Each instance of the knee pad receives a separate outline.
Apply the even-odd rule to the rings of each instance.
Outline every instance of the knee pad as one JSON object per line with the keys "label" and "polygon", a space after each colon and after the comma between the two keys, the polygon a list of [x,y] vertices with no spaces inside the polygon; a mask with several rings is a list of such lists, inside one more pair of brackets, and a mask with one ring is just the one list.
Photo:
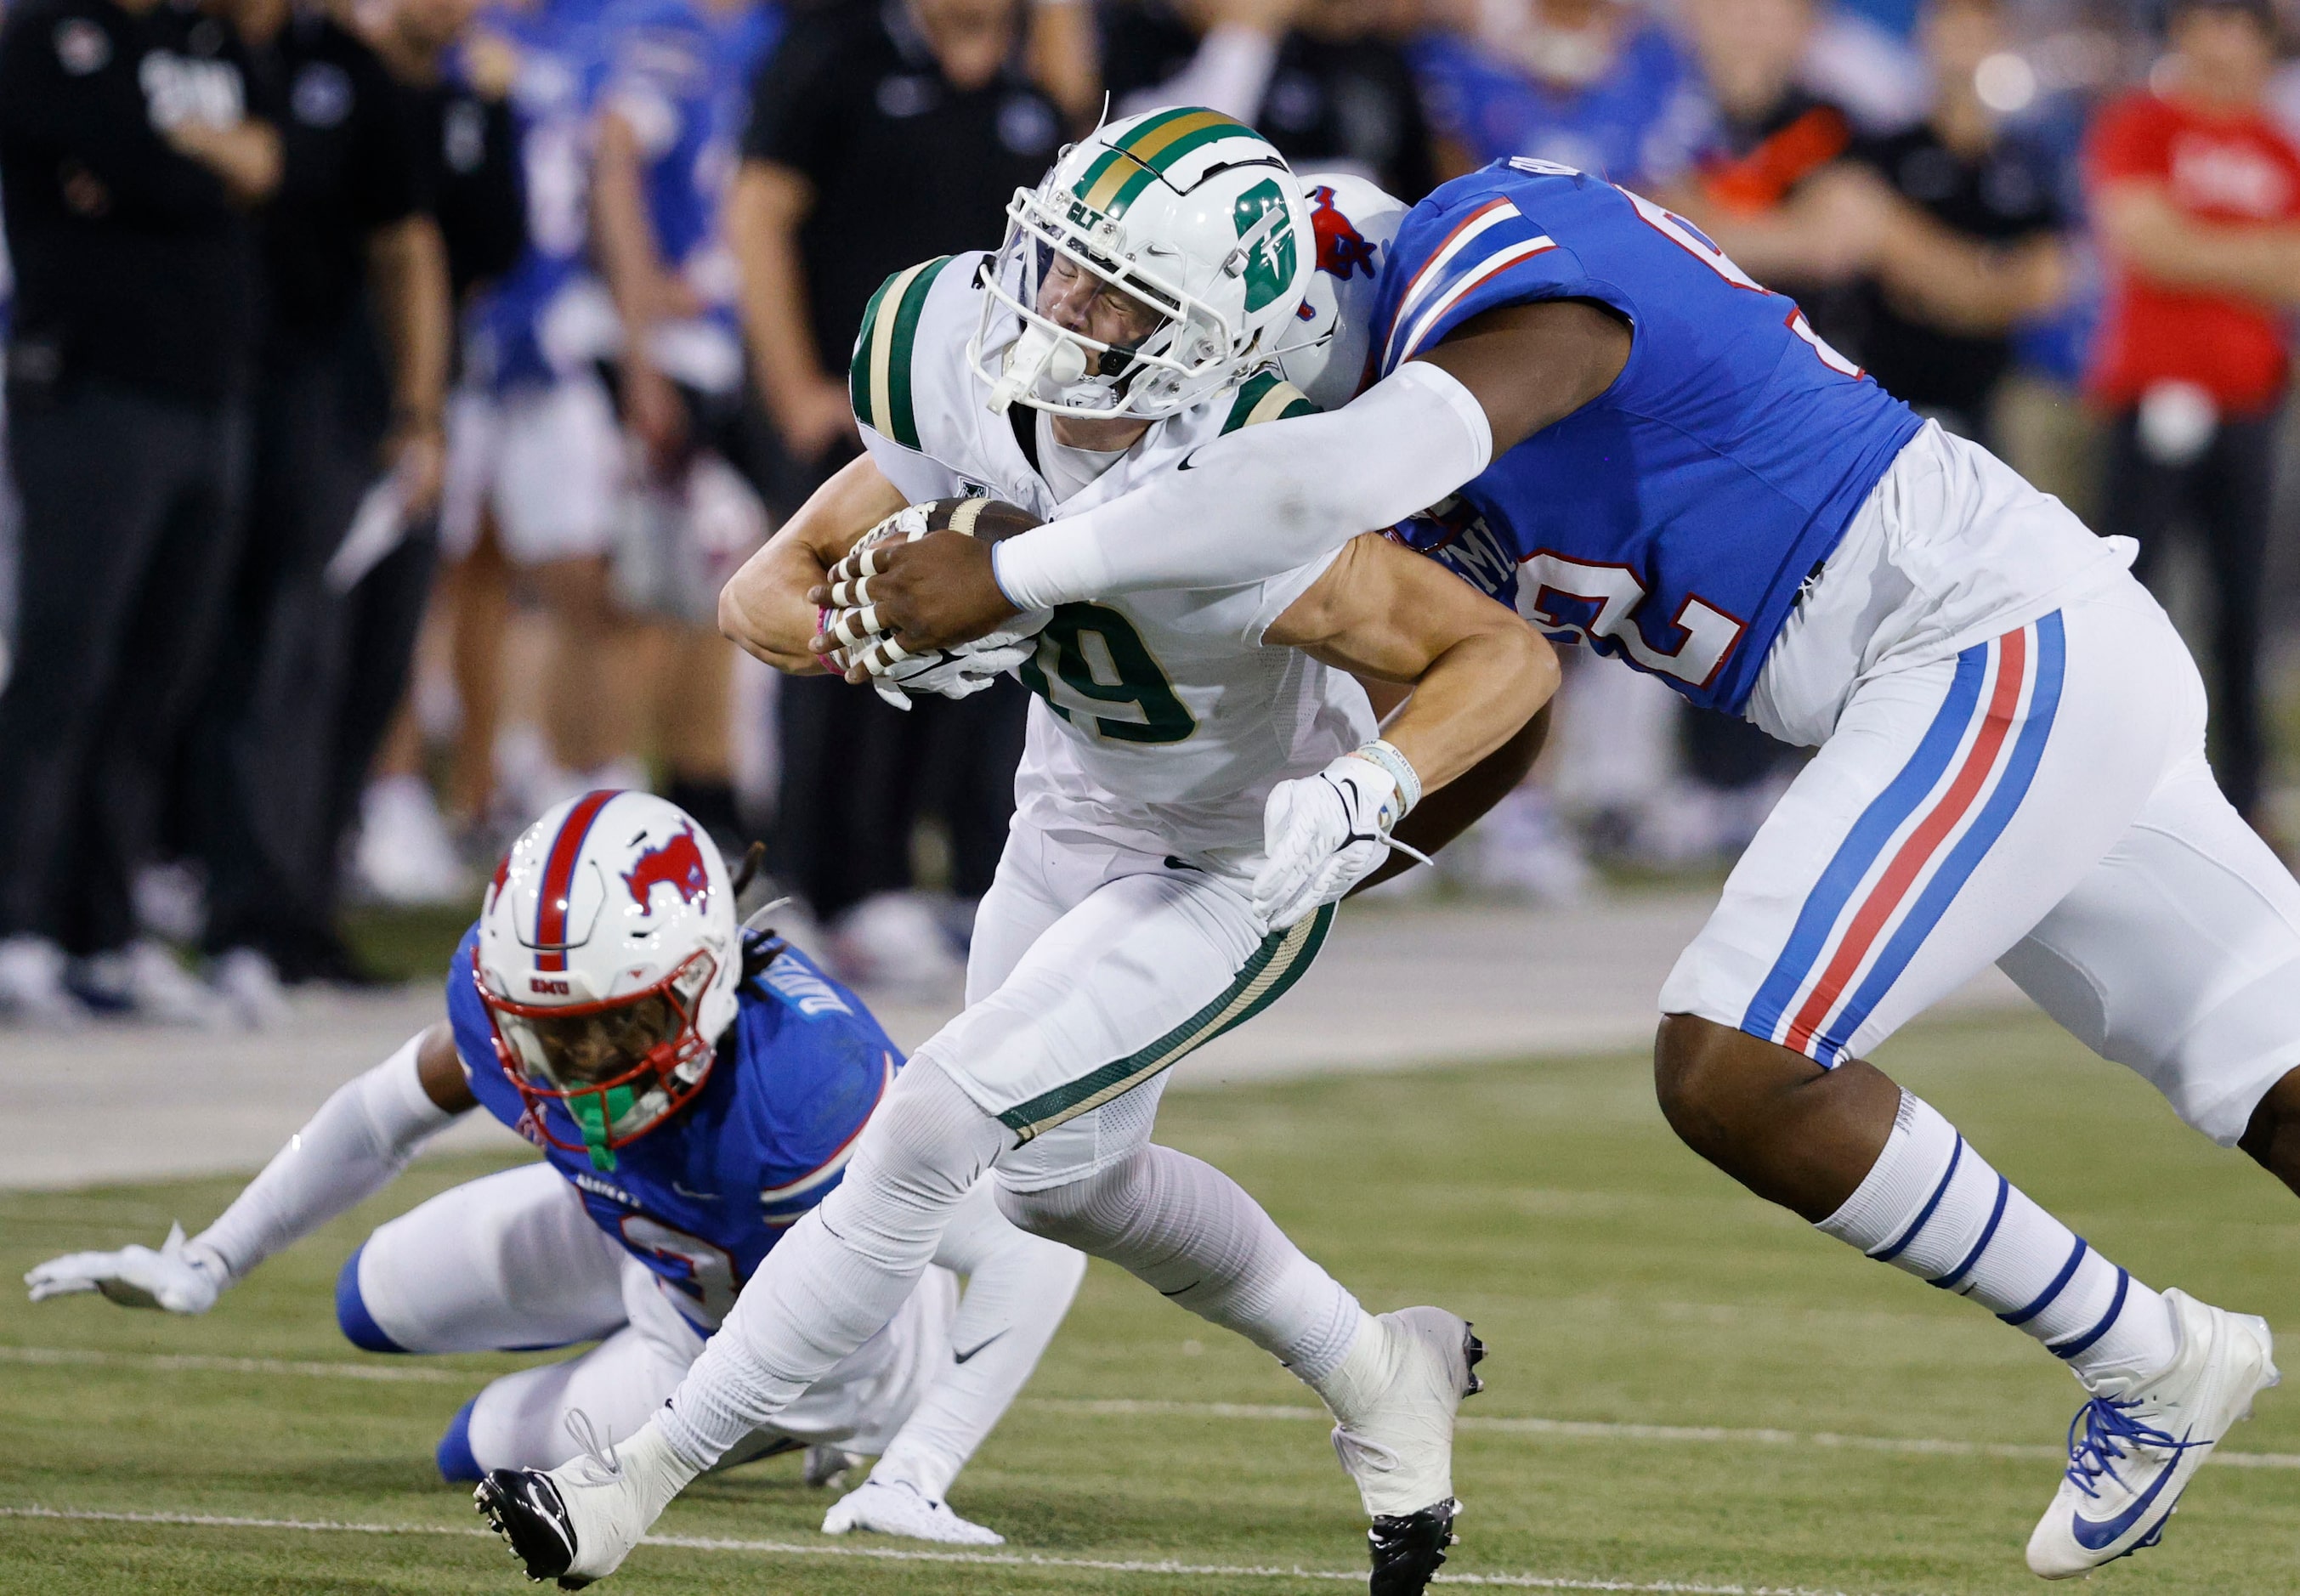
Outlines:
{"label": "knee pad", "polygon": [[358,1349],[377,1353],[404,1353],[407,1350],[396,1344],[377,1324],[362,1296],[359,1284],[359,1271],[366,1243],[362,1243],[345,1262],[336,1283],[335,1300],[338,1322],[342,1334]]}

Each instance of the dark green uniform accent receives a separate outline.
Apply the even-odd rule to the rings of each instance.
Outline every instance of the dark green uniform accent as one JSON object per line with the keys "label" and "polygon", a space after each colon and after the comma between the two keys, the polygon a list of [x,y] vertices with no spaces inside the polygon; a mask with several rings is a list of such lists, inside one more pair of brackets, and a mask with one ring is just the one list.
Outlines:
{"label": "dark green uniform accent", "polygon": [[858,420],[909,449],[921,449],[912,400],[912,362],[918,324],[935,281],[952,257],[946,255],[890,277],[873,295],[866,308],[849,369],[850,403]]}
{"label": "dark green uniform accent", "polygon": [[1202,1044],[1254,1018],[1287,992],[1315,959],[1330,927],[1336,907],[1328,904],[1293,926],[1270,934],[1244,965],[1230,985],[1187,1020],[1136,1053],[1101,1067],[1078,1080],[1044,1093],[998,1115],[1023,1143],[1123,1094],[1163,1072]]}
{"label": "dark green uniform accent", "polygon": [[[1170,744],[1187,740],[1197,729],[1195,718],[1174,693],[1168,677],[1131,622],[1118,611],[1088,603],[1058,605],[1041,634],[1038,652],[1021,665],[1018,673],[1025,686],[1043,698],[1055,713],[1069,721],[1072,711],[1054,699],[1045,664],[1050,655],[1054,674],[1078,695],[1096,702],[1134,705],[1141,713],[1140,720],[1094,715],[1097,734],[1105,738],[1138,744]],[[1113,683],[1098,679],[1079,640],[1082,634],[1099,636],[1120,679]]]}

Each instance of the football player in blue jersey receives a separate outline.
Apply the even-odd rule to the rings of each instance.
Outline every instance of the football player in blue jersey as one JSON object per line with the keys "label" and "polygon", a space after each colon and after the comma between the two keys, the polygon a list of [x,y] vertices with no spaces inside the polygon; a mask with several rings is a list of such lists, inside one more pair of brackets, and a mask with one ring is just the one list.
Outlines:
{"label": "football player in blue jersey", "polygon": [[[2088,1046],[2147,1077],[2190,1125],[2300,1185],[2300,885],[2221,795],[2204,757],[2205,691],[2164,611],[2129,574],[2129,542],[2099,537],[1983,449],[1924,422],[1815,336],[1795,303],[1751,279],[1693,226],[1643,197],[1563,166],[1518,158],[1451,182],[1411,212],[1385,258],[1364,393],[1340,410],[1227,436],[1136,492],[992,546],[941,533],[892,551],[870,586],[879,625],[913,652],[981,635],[1020,610],[1168,586],[1248,581],[1386,526],[1536,620],[1788,742],[1818,748],[1742,859],[1662,992],[1655,1076],[1662,1110],[1684,1140],[1729,1174],[1867,1255],[1972,1299],[2065,1360],[2084,1388],[2062,1478],[2027,1549],[2037,1574],[2066,1578],[2155,1542],[2196,1468],[2277,1374],[2266,1323],[2141,1283],[2011,1185],[1940,1114],[1864,1060],[1887,1035],[1993,962]],[[1285,800],[1271,799],[1271,879],[1345,860],[1324,878],[1337,894],[1379,855],[1372,816]]]}
{"label": "football player in blue jersey", "polygon": [[[454,1352],[596,1344],[579,1355],[496,1378],[452,1417],[437,1451],[443,1477],[474,1482],[493,1467],[551,1467],[638,1430],[678,1384],[771,1248],[841,1181],[861,1130],[903,1066],[902,1056],[858,1000],[771,935],[738,929],[727,868],[696,821],[668,802],[642,793],[596,791],[553,809],[520,837],[500,868],[446,979],[447,1018],[339,1090],[200,1236],[54,1259],[26,1276],[35,1301],[91,1290],[129,1305],[199,1314],[262,1260],[386,1186],[428,1137],[477,1107],[538,1145],[544,1159],[454,1188],[378,1228],[344,1265],[336,1293],[346,1337],[370,1352]],[[724,1461],[817,1446],[835,1467],[847,1452],[879,1455],[866,1483],[834,1505],[823,1525],[979,1545],[1003,1538],[949,1509],[947,1488],[1032,1372],[1084,1274],[1080,1254],[1014,1229],[978,1188],[896,1318]]]}

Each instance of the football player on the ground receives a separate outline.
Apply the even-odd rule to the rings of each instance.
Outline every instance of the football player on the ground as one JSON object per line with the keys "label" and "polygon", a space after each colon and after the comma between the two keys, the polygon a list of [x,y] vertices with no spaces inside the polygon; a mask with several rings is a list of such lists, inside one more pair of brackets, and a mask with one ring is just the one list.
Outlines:
{"label": "football player on the ground", "polygon": [[[901,1056],[859,1001],[776,938],[738,929],[731,881],[710,838],[681,809],[643,793],[596,791],[550,810],[513,844],[449,971],[446,1018],[338,1091],[212,1226],[193,1240],[57,1258],[26,1276],[35,1301],[93,1289],[118,1302],[196,1314],[269,1256],[386,1186],[428,1136],[480,1107],[542,1148],[546,1160],[459,1185],[377,1229],[345,1264],[336,1289],[338,1322],[352,1342],[372,1352],[458,1352],[600,1343],[582,1355],[497,1378],[454,1416],[436,1454],[446,1479],[475,1482],[490,1467],[554,1465],[638,1429],[704,1349],[763,1260],[846,1176],[857,1137],[903,1070]],[[1026,1381],[1064,1314],[1085,1268],[1079,1253],[1014,1229],[979,1190],[954,1195],[954,1217],[885,1333],[829,1364],[768,1424],[732,1442],[722,1463],[812,1446],[811,1478],[844,1452],[879,1455],[867,1481],[832,1507],[823,1525],[979,1545],[1002,1540],[946,1506],[948,1486]]]}
{"label": "football player on the ground", "polygon": [[1342,409],[1225,439],[1138,493],[997,545],[934,536],[886,553],[872,620],[912,651],[959,643],[1029,607],[1185,584],[1250,581],[1450,497],[1430,530],[1464,572],[1504,578],[1537,623],[1659,676],[1691,699],[1818,750],[1751,845],[1662,993],[1655,1076],[1664,1113],[1687,1143],[1753,1189],[1871,1257],[1975,1300],[2068,1362],[2085,1390],[2063,1477],[2027,1550],[2038,1575],[2066,1578],[2154,1542],[2196,1467],[2276,1374],[2267,1325],[2138,1281],[1999,1176],[1941,1115],[1864,1060],[1885,1036],[1993,961],[2088,1046],[2150,1079],[2187,1122],[2300,1187],[2300,886],[2219,793],[2204,755],[2205,692],[2164,611],[2127,572],[2131,546],[2100,539],[1982,448],[1925,423],[1815,337],[1795,304],[1751,280],[1694,228],[1642,197],[1554,163],[1518,159],[1454,181],[1414,209],[1390,249],[1372,324],[1375,384]]}
{"label": "football player on the ground", "polygon": [[[873,1333],[910,1292],[960,1201],[986,1170],[1017,1225],[1117,1262],[1175,1301],[1271,1351],[1331,1407],[1338,1448],[1370,1514],[1376,1592],[1421,1592],[1452,1537],[1452,1421],[1480,1351],[1462,1319],[1433,1307],[1375,1316],[1290,1243],[1247,1193],[1212,1167],[1149,1141],[1166,1070],[1193,1049],[1275,1002],[1316,954],[1343,888],[1380,860],[1397,819],[1516,738],[1553,692],[1557,665],[1548,645],[1511,611],[1386,540],[1363,538],[1262,580],[1058,609],[1019,650],[1033,710],[1012,838],[974,928],[967,1010],[924,1046],[864,1136],[845,1184],[779,1247],[671,1402],[611,1460],[489,1476],[480,1498],[534,1575],[584,1583],[612,1571],[679,1488]],[[1262,365],[1296,334],[1314,248],[1310,207],[1274,148],[1219,113],[1185,109],[1116,122],[1063,156],[1039,190],[1018,193],[1003,250],[930,262],[890,278],[866,316],[851,372],[870,456],[832,480],[733,585],[722,614],[754,653],[809,669],[818,612],[807,595],[881,518],[922,498],[938,518],[1029,520],[1176,470],[1222,434],[1304,404]],[[1383,736],[1354,674],[1412,688]],[[972,487],[1012,502],[974,509],[955,498]],[[980,669],[963,656],[926,671]]]}

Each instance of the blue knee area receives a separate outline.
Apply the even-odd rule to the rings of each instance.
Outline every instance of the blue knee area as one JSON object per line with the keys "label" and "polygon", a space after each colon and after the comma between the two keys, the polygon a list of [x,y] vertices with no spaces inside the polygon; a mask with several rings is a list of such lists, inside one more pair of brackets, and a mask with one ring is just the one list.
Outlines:
{"label": "blue knee area", "polygon": [[338,1321],[342,1333],[354,1346],[368,1351],[382,1353],[403,1353],[406,1351],[394,1342],[379,1327],[367,1309],[359,1288],[359,1268],[365,1243],[349,1257],[338,1276],[335,1295]]}
{"label": "blue knee area", "polygon": [[464,1404],[454,1417],[439,1442],[436,1453],[436,1463],[443,1480],[449,1484],[475,1483],[481,1479],[484,1473],[472,1451],[470,1441],[470,1424],[478,1398],[474,1397]]}

